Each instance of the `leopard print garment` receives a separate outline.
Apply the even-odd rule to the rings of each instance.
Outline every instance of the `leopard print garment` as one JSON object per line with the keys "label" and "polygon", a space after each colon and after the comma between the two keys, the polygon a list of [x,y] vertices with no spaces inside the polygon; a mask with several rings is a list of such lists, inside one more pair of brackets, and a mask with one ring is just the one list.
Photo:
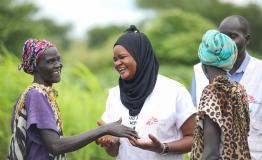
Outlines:
{"label": "leopard print garment", "polygon": [[249,151],[247,138],[249,130],[249,118],[248,101],[246,92],[243,86],[236,82],[228,80],[228,78],[224,76],[218,76],[211,84],[205,87],[202,94],[199,105],[197,119],[197,125],[194,132],[192,152],[191,155],[191,160],[202,160],[203,148],[203,123],[204,115],[206,115],[220,127],[221,131],[220,154],[220,160],[249,160],[251,159]]}

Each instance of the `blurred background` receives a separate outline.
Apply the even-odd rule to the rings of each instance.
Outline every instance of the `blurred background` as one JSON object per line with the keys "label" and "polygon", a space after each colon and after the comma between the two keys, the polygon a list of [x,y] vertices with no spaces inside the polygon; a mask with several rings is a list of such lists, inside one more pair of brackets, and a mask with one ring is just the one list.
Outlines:
{"label": "blurred background", "polygon": [[[40,39],[44,38],[54,43],[60,51],[64,65],[61,82],[55,85],[59,92],[58,102],[61,108],[64,122],[64,131],[66,136],[77,134],[96,127],[96,122],[104,111],[108,89],[118,84],[118,74],[114,71],[112,59],[112,47],[118,36],[131,24],[135,24],[143,32],[147,34],[152,43],[160,63],[160,73],[178,81],[184,84],[189,91],[193,72],[193,65],[198,62],[197,53],[201,37],[206,30],[216,28],[224,17],[234,14],[238,14],[247,18],[251,25],[251,42],[247,51],[255,57],[262,58],[262,0],[151,0],[98,0],[94,1],[76,0],[72,1],[54,0],[0,0],[0,159],[6,159],[11,132],[10,127],[11,110],[16,100],[24,89],[32,82],[32,77],[16,69],[20,62],[23,43],[29,38],[34,37]],[[84,148],[72,153],[67,154],[68,160],[112,160],[97,144],[93,143]]]}

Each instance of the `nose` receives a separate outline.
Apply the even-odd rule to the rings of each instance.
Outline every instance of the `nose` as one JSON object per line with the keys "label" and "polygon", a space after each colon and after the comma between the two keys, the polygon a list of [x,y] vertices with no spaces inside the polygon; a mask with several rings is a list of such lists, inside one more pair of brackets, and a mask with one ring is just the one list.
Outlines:
{"label": "nose", "polygon": [[62,70],[63,66],[63,65],[60,61],[60,67]]}
{"label": "nose", "polygon": [[60,62],[62,61],[56,61],[55,66],[57,68],[62,68],[63,66],[64,65]]}
{"label": "nose", "polygon": [[121,60],[118,59],[114,61],[114,65],[117,66],[121,64],[122,63]]}

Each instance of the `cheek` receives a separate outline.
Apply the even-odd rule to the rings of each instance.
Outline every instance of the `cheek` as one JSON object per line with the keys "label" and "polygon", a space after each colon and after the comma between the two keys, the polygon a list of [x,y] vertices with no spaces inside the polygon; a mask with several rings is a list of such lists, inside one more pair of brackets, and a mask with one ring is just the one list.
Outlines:
{"label": "cheek", "polygon": [[137,66],[136,65],[135,61],[133,64],[132,62],[132,69],[133,75],[135,75]]}
{"label": "cheek", "polygon": [[240,40],[236,42],[236,43],[238,50],[242,50],[245,45],[245,41],[241,40],[243,41]]}

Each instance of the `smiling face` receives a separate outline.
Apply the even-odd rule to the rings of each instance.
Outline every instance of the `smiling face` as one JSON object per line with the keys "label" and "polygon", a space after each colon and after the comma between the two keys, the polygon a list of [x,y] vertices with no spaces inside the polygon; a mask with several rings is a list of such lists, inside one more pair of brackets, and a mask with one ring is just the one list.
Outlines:
{"label": "smiling face", "polygon": [[134,77],[136,72],[137,64],[135,60],[131,55],[124,47],[120,45],[116,45],[113,50],[113,56],[114,66],[117,72],[119,72],[121,79],[126,80],[130,80]]}
{"label": "smiling face", "polygon": [[39,59],[38,63],[34,72],[35,82],[46,85],[47,86],[52,86],[53,83],[56,83],[60,81],[60,77],[62,66],[62,64],[60,60],[60,56],[56,48],[55,47],[51,47],[46,50],[44,54],[43,53]]}

